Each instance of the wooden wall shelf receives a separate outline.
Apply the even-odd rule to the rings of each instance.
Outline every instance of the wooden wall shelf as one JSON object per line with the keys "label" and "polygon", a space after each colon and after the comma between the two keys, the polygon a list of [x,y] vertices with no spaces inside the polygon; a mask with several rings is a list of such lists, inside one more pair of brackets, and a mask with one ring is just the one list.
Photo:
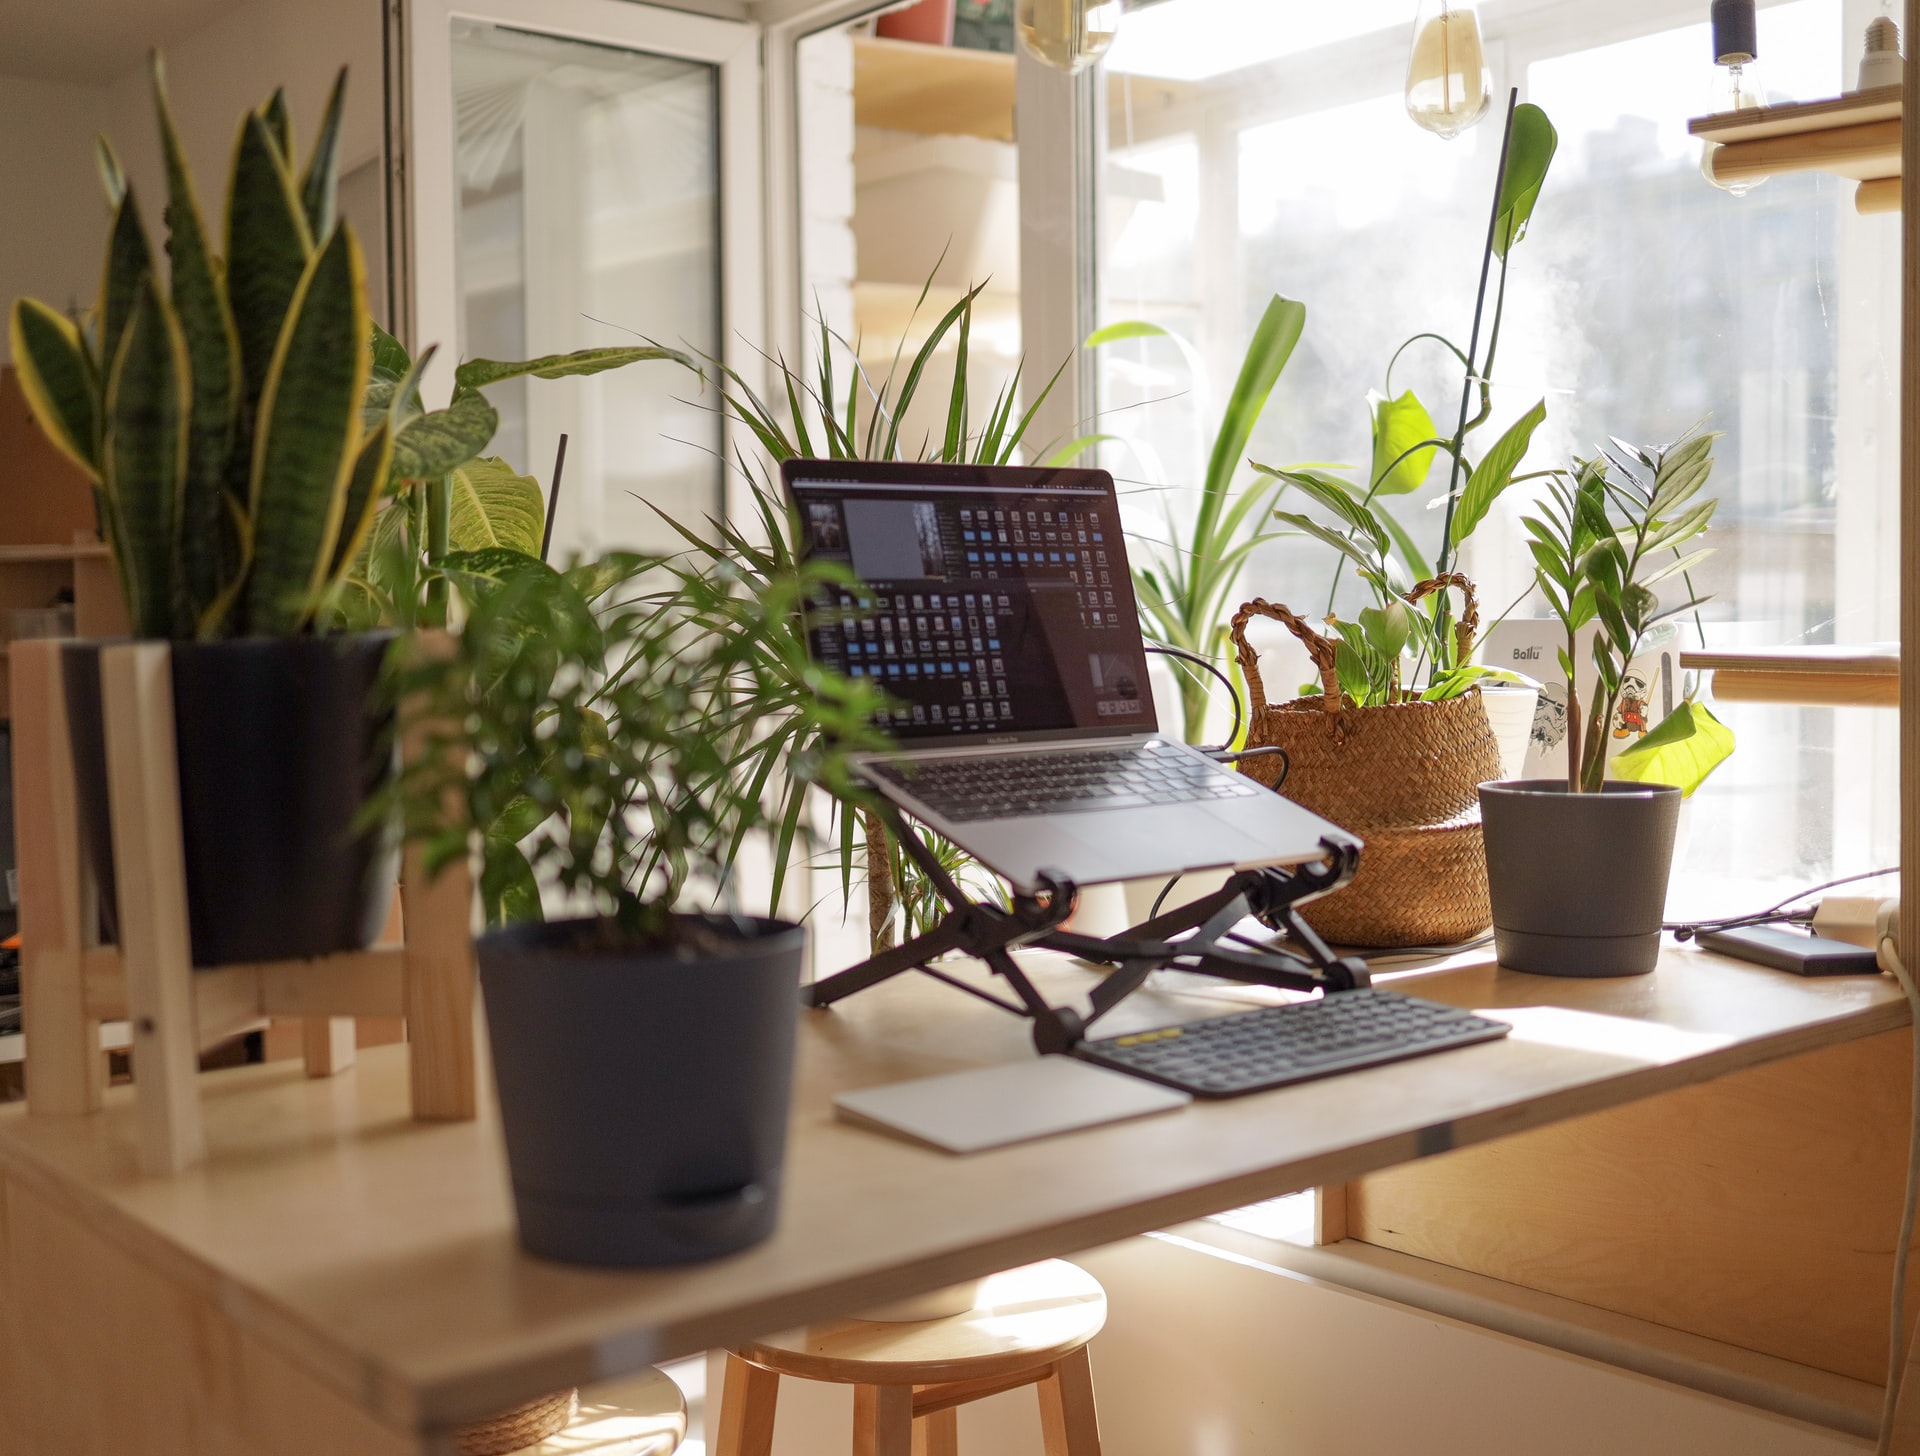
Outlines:
{"label": "wooden wall shelf", "polygon": [[925,135],[965,135],[1010,142],[1014,137],[1016,59],[1010,54],[874,37],[855,38],[855,124]]}
{"label": "wooden wall shelf", "polygon": [[1901,675],[1897,644],[1863,646],[1766,648],[1719,651],[1682,651],[1681,668],[1714,673],[1714,695],[1722,700],[1839,707],[1898,707]]}
{"label": "wooden wall shelf", "polygon": [[1860,182],[1855,205],[1861,213],[1898,212],[1901,163],[1902,87],[1892,85],[1824,100],[1732,112],[1695,119],[1688,131],[1717,146],[1712,167],[1719,180],[1759,179],[1778,173],[1824,171]]}

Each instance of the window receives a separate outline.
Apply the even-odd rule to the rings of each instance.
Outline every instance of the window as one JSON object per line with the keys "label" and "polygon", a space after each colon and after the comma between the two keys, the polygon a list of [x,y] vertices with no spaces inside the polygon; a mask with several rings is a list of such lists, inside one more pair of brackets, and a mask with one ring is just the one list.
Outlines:
{"label": "window", "polygon": [[[1528,461],[1538,469],[1611,435],[1657,443],[1704,419],[1723,433],[1714,484],[1722,505],[1698,587],[1714,596],[1702,616],[1713,644],[1869,642],[1896,636],[1895,518],[1898,221],[1854,216],[1851,183],[1817,174],[1775,177],[1738,199],[1704,182],[1685,120],[1706,109],[1710,45],[1696,5],[1647,5],[1625,19],[1571,3],[1484,10],[1497,103],[1485,123],[1451,144],[1416,129],[1402,110],[1407,6],[1344,6],[1307,24],[1293,8],[1230,0],[1168,0],[1132,15],[1107,65],[1108,170],[1103,220],[1100,322],[1143,317],[1180,334],[1192,352],[1155,338],[1103,350],[1101,384],[1110,464],[1131,482],[1135,530],[1160,534],[1187,502],[1254,320],[1276,291],[1308,305],[1307,331],[1252,442],[1256,460],[1364,461],[1368,454],[1366,391],[1383,388],[1392,350],[1421,329],[1467,342],[1507,85],[1548,110],[1561,143],[1529,237],[1514,253],[1486,443],[1540,398],[1550,412]],[[1700,793],[1685,868],[1798,882],[1895,860],[1892,796],[1869,787],[1895,782],[1892,713],[1717,704],[1740,749]],[[1765,84],[1783,98],[1833,96],[1851,81],[1851,41],[1877,6],[1797,0],[1761,12]],[[1255,553],[1244,590],[1313,613],[1358,606],[1317,543],[1282,539]],[[1518,486],[1474,536],[1467,561],[1489,618],[1522,597],[1531,572],[1517,523],[1527,496]],[[1421,345],[1400,358],[1391,390],[1415,389],[1438,420],[1457,409],[1459,373],[1439,346]],[[1398,513],[1423,546],[1438,545],[1443,470]],[[1305,680],[1303,655],[1268,673],[1283,684]]]}

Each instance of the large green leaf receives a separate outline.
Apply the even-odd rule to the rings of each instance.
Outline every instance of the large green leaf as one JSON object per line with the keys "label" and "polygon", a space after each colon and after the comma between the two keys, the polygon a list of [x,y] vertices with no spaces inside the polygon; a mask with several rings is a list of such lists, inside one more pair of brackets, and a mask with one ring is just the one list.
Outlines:
{"label": "large green leaf", "polygon": [[1219,517],[1226,493],[1244,455],[1253,430],[1305,327],[1306,306],[1275,294],[1267,306],[1251,340],[1221,421],[1209,460],[1194,542],[1211,548],[1212,527]]}
{"label": "large green leaf", "polygon": [[537,557],[540,551],[545,517],[544,498],[536,479],[517,473],[501,459],[490,457],[472,460],[454,472],[449,540],[456,551],[471,552],[500,547]]}
{"label": "large green leaf", "polygon": [[1533,103],[1522,103],[1515,111],[1506,164],[1501,178],[1494,235],[1494,253],[1504,259],[1513,244],[1523,239],[1557,145],[1557,134],[1545,112]]}
{"label": "large green leaf", "polygon": [[526,376],[553,379],[591,375],[648,360],[674,361],[698,374],[702,372],[697,361],[682,351],[656,346],[639,347],[600,347],[522,361],[506,362],[484,359],[470,359],[456,369],[456,387],[462,389],[477,389],[506,380]]}
{"label": "large green leaf", "polygon": [[370,346],[373,358],[373,377],[378,378],[383,376],[396,379],[405,374],[412,365],[412,360],[404,345],[376,321],[372,329]]}
{"label": "large green leaf", "polygon": [[98,313],[100,359],[110,362],[117,354],[120,339],[134,308],[143,279],[157,269],[135,196],[131,189],[124,189],[115,207],[104,264]]}
{"label": "large green leaf", "polygon": [[242,125],[236,146],[227,202],[226,285],[240,346],[247,401],[258,404],[294,297],[304,276],[314,246],[292,178],[265,123],[258,114],[249,114]]}
{"label": "large green leaf", "polygon": [[337,75],[330,92],[319,134],[301,182],[301,205],[311,235],[315,240],[325,239],[335,222],[340,133],[342,124],[347,71],[344,65]]}
{"label": "large green leaf", "polygon": [[11,354],[25,398],[38,424],[54,446],[98,481],[101,473],[97,461],[98,404],[76,324],[35,299],[19,298],[11,309],[9,334]]}
{"label": "large green leaf", "polygon": [[1455,548],[1463,543],[1486,515],[1494,502],[1509,486],[1530,445],[1533,434],[1546,417],[1546,407],[1543,399],[1512,425],[1486,454],[1474,469],[1460,497],[1453,516],[1451,538]]}
{"label": "large green leaf", "polygon": [[1368,398],[1372,421],[1373,460],[1369,478],[1370,491],[1376,495],[1408,494],[1425,484],[1435,453],[1434,447],[1415,448],[1435,438],[1436,428],[1430,415],[1411,389],[1394,399],[1375,392],[1370,392]]}
{"label": "large green leaf", "polygon": [[1676,784],[1685,796],[1691,796],[1700,785],[1735,749],[1735,735],[1701,703],[1687,699],[1633,746],[1616,755],[1609,769],[1613,777],[1634,782]]}
{"label": "large green leaf", "polygon": [[221,594],[220,536],[225,491],[238,425],[241,386],[239,341],[223,284],[201,217],[189,164],[172,116],[160,64],[155,55],[153,85],[167,179],[171,300],[186,346],[191,372],[191,418],[188,461],[176,522],[179,583],[196,617]]}
{"label": "large green leaf", "polygon": [[366,541],[385,494],[391,461],[393,434],[389,422],[383,419],[362,442],[349,477],[329,575],[336,578],[348,569]]}
{"label": "large green leaf", "polygon": [[498,414],[478,390],[459,388],[448,407],[413,418],[398,432],[392,471],[398,479],[433,479],[446,475],[480,455],[498,429]]}
{"label": "large green leaf", "polygon": [[[178,624],[173,567],[177,495],[187,467],[188,440],[186,424],[190,366],[179,327],[150,274],[139,294],[108,378],[103,458],[106,491],[117,516],[117,559],[133,633],[139,637],[173,637]],[[180,635],[192,632],[190,617]]]}
{"label": "large green leaf", "polygon": [[342,224],[316,256],[299,285],[262,396],[250,492],[254,558],[243,602],[251,635],[283,635],[297,631],[314,609],[316,595],[331,567],[360,432],[359,413],[371,364],[362,260],[351,229]]}

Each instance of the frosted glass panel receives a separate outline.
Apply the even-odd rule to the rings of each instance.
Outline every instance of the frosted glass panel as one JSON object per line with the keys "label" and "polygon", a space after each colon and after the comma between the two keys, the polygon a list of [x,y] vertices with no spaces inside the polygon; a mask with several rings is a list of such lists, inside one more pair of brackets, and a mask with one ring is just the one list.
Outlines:
{"label": "frosted glass panel", "polygon": [[[457,263],[462,304],[461,355],[511,359],[650,340],[717,354],[721,311],[718,200],[717,67],[456,20],[452,40],[459,220]],[[720,426],[694,375],[671,363],[645,363],[583,379],[511,381],[488,390],[502,420],[494,450],[516,468],[549,483],[559,434],[571,437],[552,547],[556,561],[576,550],[666,547],[675,540],[655,512],[697,520],[721,507]]]}

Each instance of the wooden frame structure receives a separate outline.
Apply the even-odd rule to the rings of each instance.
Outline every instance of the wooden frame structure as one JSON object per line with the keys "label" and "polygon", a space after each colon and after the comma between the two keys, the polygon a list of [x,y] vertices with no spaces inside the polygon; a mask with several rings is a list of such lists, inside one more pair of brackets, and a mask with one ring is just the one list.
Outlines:
{"label": "wooden frame structure", "polygon": [[113,1019],[131,1021],[140,1165],[148,1173],[175,1173],[204,1160],[206,1151],[196,1079],[200,1051],[274,1016],[304,1018],[308,1075],[330,1076],[354,1061],[352,1017],[405,1017],[409,1029],[411,1110],[415,1119],[471,1120],[477,1107],[470,874],[458,865],[429,880],[417,849],[409,846],[403,867],[405,943],[305,960],[196,969],[192,962],[174,738],[170,647],[159,641],[104,648],[101,664],[121,945],[98,944],[97,890],[82,847],[59,642],[16,643],[12,663],[24,1006],[28,1008],[26,1072],[30,1113],[79,1116],[100,1110],[104,1078],[98,1026]]}

